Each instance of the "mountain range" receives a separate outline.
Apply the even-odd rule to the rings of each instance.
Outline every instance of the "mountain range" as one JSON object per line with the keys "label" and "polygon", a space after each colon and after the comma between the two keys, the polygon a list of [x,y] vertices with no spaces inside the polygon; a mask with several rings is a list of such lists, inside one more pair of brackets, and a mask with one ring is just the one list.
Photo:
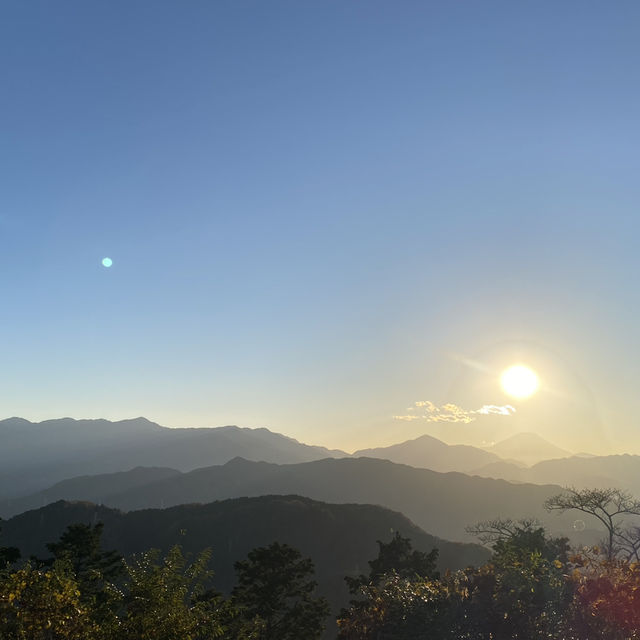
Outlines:
{"label": "mountain range", "polygon": [[640,497],[640,456],[627,454],[604,456],[575,456],[568,458],[542,461],[529,468],[524,468],[505,461],[498,461],[477,469],[472,473],[486,477],[499,478],[514,482],[554,483],[578,488],[609,487],[620,488]]}
{"label": "mountain range", "polygon": [[[0,421],[0,515],[6,517],[62,499],[84,499],[129,510],[268,493],[298,493],[322,500],[378,503],[403,512],[423,527],[446,538],[465,540],[463,528],[477,520],[506,515],[513,517],[536,515],[554,527],[558,522],[540,509],[548,492],[557,492],[563,487],[617,486],[640,496],[640,456],[576,456],[544,460],[527,467],[521,461],[569,454],[535,434],[516,434],[486,449],[462,445],[449,445],[428,435],[395,445],[357,451],[351,456],[343,451],[308,445],[265,429],[246,429],[234,427],[168,429],[143,418],[122,421],[62,419],[33,423],[16,417]],[[513,483],[555,484],[554,489],[513,488]],[[489,485],[469,476],[505,480],[512,485]],[[425,505],[431,505],[436,523],[433,528]],[[504,503],[485,492],[499,496],[514,493]],[[449,474],[453,471],[467,473],[467,478]],[[332,475],[335,471],[341,479],[338,485]],[[440,492],[442,505],[432,496]],[[543,497],[533,500],[529,497],[535,494]]]}
{"label": "mountain range", "polygon": [[105,420],[77,420],[66,418],[33,423],[21,418],[11,418],[0,421],[0,498],[26,495],[68,478],[88,474],[111,473],[131,469],[138,466],[153,467],[170,467],[183,472],[204,466],[224,463],[236,456],[276,463],[285,462],[303,462],[325,458],[347,456],[346,452],[308,445],[265,429],[251,429],[232,426],[209,428],[167,428],[142,418],[112,422]]}
{"label": "mountain range", "polygon": [[61,483],[49,490],[21,499],[5,500],[0,503],[0,516],[5,517],[61,499],[88,500],[124,510],[170,507],[187,503],[205,503],[222,499],[270,494],[294,494],[332,503],[354,503],[377,504],[403,513],[424,530],[443,538],[456,541],[472,540],[465,532],[465,527],[478,521],[501,517],[519,518],[537,517],[555,532],[570,536],[575,517],[568,514],[547,513],[542,507],[545,499],[561,491],[562,487],[555,485],[517,484],[454,472],[442,473],[372,458],[326,459],[304,463],[282,465],[236,458],[223,465],[210,466],[185,473],[164,469],[147,470],[135,469],[126,473],[83,477]]}
{"label": "mountain range", "polygon": [[[105,420],[77,420],[65,418],[35,423],[19,418],[0,420],[0,436],[3,446],[0,450],[0,498],[10,498],[29,494],[71,477],[125,471],[137,467],[165,467],[185,471],[226,462],[237,456],[250,460],[283,463],[305,462],[330,457],[349,457],[344,451],[306,444],[263,428],[251,429],[232,426],[204,428],[166,428],[143,418],[112,422]],[[506,458],[519,465],[526,461],[551,458],[566,453],[534,434],[519,434],[493,446],[490,450],[464,445],[449,445],[428,435],[391,446],[356,451],[353,456],[375,457],[443,472],[451,471],[474,472]]]}

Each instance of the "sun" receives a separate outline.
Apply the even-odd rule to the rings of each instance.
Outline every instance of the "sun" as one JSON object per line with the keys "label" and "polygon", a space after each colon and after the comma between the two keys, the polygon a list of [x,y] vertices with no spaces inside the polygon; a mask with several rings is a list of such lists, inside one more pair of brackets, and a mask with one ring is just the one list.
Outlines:
{"label": "sun", "polygon": [[510,396],[520,399],[524,399],[529,397],[537,391],[539,387],[539,380],[537,375],[533,370],[526,366],[522,365],[513,365],[505,370],[501,375],[500,382],[503,390]]}

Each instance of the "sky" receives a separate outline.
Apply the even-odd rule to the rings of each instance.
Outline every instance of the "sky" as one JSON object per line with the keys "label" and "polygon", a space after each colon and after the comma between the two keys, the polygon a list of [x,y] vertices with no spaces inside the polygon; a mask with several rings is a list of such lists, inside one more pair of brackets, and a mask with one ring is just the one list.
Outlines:
{"label": "sky", "polygon": [[[142,415],[167,426],[262,426],[312,444],[347,449],[386,445],[438,429],[443,440],[461,425],[421,413],[427,402],[474,412],[488,405],[513,406],[515,412],[499,417],[501,434],[531,429],[573,451],[638,453],[639,315],[640,87],[638,83],[640,6],[636,1],[500,2],[256,1],[8,0],[0,4],[0,236],[1,348],[0,417],[120,419]],[[501,370],[517,362],[534,368],[542,383],[539,393],[520,402],[506,396],[498,382]],[[492,438],[477,419],[465,424],[471,442]]]}

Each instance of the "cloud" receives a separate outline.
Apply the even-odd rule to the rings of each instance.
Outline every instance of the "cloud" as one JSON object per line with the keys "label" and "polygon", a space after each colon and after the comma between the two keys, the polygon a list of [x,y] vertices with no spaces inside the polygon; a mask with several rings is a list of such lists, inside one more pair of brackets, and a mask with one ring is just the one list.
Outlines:
{"label": "cloud", "polygon": [[496,405],[485,405],[478,410],[474,412],[476,413],[486,415],[492,414],[499,415],[504,415],[509,416],[516,412],[516,409],[511,405],[498,406]]}
{"label": "cloud", "polygon": [[[468,410],[451,403],[449,403],[439,406],[432,402],[428,401],[418,401],[414,403],[415,408],[410,408],[406,411],[413,411],[410,414],[392,417],[397,420],[411,421],[421,419],[431,422],[438,422],[469,423],[477,419],[477,415],[498,415],[509,416],[516,412],[514,407],[510,405],[499,406],[497,405],[484,405],[478,409],[472,410]],[[416,408],[421,410],[421,413],[416,413]]]}

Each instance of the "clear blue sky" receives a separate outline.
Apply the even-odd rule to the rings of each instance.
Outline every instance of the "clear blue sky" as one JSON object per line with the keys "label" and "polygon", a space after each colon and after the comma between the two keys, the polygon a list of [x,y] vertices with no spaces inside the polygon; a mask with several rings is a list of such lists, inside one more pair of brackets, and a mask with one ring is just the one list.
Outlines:
{"label": "clear blue sky", "polygon": [[[168,426],[262,425],[308,442],[348,448],[389,443],[422,433],[428,424],[392,420],[414,402],[504,403],[494,375],[511,358],[547,358],[539,374],[543,382],[562,377],[573,382],[527,401],[548,409],[540,432],[575,450],[594,448],[604,432],[607,447],[638,451],[639,318],[640,86],[640,4],[634,1],[499,2],[257,1],[8,1],[0,7],[1,120],[0,225],[1,348],[0,413],[40,420],[57,416],[125,418],[141,414]],[[548,396],[589,407],[595,426],[554,420]],[[456,355],[497,366],[482,398]]]}

